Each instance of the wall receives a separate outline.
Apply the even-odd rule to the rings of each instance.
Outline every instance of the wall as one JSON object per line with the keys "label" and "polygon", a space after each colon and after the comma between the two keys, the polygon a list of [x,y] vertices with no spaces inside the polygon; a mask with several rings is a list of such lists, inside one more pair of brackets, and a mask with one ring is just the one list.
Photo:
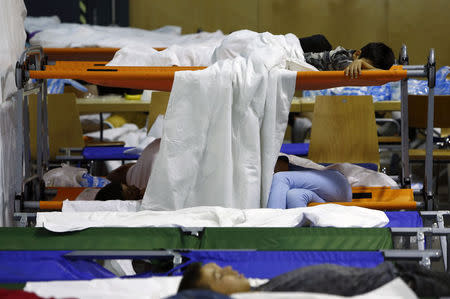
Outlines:
{"label": "wall", "polygon": [[17,117],[18,107],[14,71],[15,64],[24,48],[26,37],[24,27],[24,20],[26,13],[25,7],[23,1],[15,0],[2,0],[0,3],[0,98],[0,226],[11,226],[13,218],[13,210],[15,194],[20,190],[22,179],[21,167],[22,149],[19,142],[21,128],[18,124]]}
{"label": "wall", "polygon": [[435,47],[438,66],[450,65],[450,19],[448,15],[450,6],[450,0],[244,0],[230,0],[226,1],[212,0],[171,0],[161,1],[131,0],[130,5],[130,26],[148,29],[152,29],[166,25],[177,25],[183,27],[183,33],[194,33],[199,28],[208,31],[221,30],[225,33],[241,29],[248,29],[256,31],[269,31],[276,34],[292,32],[300,37],[318,33],[325,34],[333,46],[342,45],[348,48],[358,48],[371,41],[383,41],[392,47],[397,56],[403,42],[407,45],[411,64],[425,64],[430,48]]}

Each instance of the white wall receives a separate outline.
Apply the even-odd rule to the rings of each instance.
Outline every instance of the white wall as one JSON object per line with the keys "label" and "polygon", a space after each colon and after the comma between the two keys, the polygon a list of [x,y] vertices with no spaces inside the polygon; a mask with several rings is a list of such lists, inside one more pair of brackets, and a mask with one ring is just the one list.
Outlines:
{"label": "white wall", "polygon": [[17,145],[16,138],[20,128],[17,123],[16,118],[16,114],[18,106],[15,94],[16,89],[15,85],[14,72],[15,64],[24,48],[26,36],[24,29],[24,21],[26,14],[26,10],[23,0],[1,0],[0,3],[0,109],[0,226],[8,226],[12,225],[13,206],[14,196],[16,192],[20,190],[22,171],[22,148]]}

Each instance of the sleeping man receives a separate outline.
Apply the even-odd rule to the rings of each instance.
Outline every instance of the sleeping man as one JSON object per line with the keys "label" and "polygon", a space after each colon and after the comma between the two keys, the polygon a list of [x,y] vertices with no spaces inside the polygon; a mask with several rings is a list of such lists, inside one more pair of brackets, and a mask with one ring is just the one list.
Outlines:
{"label": "sleeping man", "polygon": [[[318,170],[305,168],[301,171],[282,171],[287,170],[288,164],[285,157],[280,157],[277,161],[267,208],[279,208],[283,209],[290,208],[305,207],[311,202],[352,201],[352,191],[350,185],[345,176],[336,170]],[[110,200],[114,199],[127,200],[138,200],[142,199],[150,177],[153,164],[160,147],[160,143],[161,139],[156,139],[145,148],[137,162],[126,164],[114,170],[106,177],[111,183],[102,188],[96,195],[95,200]]]}
{"label": "sleeping man", "polygon": [[111,183],[102,188],[97,194],[94,200],[109,200],[113,199],[128,200],[137,200],[142,199],[146,189],[151,172],[153,164],[160,147],[160,138],[153,141],[144,149],[136,163],[130,163],[123,165],[109,173],[106,177]]}
{"label": "sleeping man", "polygon": [[267,283],[255,288],[251,288],[248,279],[228,266],[223,268],[214,263],[210,263],[203,266],[199,263],[194,263],[188,266],[179,285],[179,292],[190,289],[204,289],[227,295],[235,293],[255,291],[268,292],[310,292],[331,294],[345,296],[352,296],[366,293],[380,287],[398,277],[404,280],[407,285],[419,296],[423,297],[432,296],[450,296],[450,273],[431,271],[415,263],[402,263],[396,264],[389,262],[383,262],[376,267],[370,268],[359,268],[327,264],[322,264],[304,267],[282,274],[271,279]]}
{"label": "sleeping man", "polygon": [[344,70],[345,74],[348,76],[356,78],[361,74],[362,69],[370,70],[379,69],[388,70],[395,63],[395,57],[391,48],[382,43],[376,42],[372,42],[357,50],[348,50],[340,46],[333,50],[316,53],[304,53],[305,61],[317,68],[319,71],[331,71]]}

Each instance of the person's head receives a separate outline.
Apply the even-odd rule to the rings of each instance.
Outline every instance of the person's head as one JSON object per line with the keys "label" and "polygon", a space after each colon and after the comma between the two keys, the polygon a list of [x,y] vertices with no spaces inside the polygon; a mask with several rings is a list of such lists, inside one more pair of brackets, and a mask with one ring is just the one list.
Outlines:
{"label": "person's head", "polygon": [[218,293],[229,295],[233,293],[242,292],[246,292],[250,290],[250,286],[248,280],[241,274],[234,270],[229,266],[223,268],[214,263],[210,263],[203,265],[200,263],[193,263],[186,269],[184,273],[178,289],[178,292],[189,289],[205,289],[214,291]]}
{"label": "person's head", "polygon": [[127,185],[115,182],[112,182],[100,189],[96,195],[95,200],[103,201],[108,200],[116,200],[114,199],[123,200],[137,200],[142,199],[145,190],[141,190],[134,186],[127,186]]}
{"label": "person's head", "polygon": [[392,49],[383,43],[379,42],[373,42],[369,43],[359,50],[355,51],[353,55],[353,59],[357,59],[357,58],[361,59],[363,58],[367,60],[369,64],[370,64],[376,68],[385,70],[389,70],[391,66],[395,63],[395,57]]}

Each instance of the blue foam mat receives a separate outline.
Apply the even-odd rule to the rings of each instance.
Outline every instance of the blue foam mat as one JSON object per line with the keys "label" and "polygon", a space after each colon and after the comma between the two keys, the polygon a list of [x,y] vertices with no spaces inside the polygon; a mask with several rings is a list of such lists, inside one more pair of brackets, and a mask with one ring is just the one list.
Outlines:
{"label": "blue foam mat", "polygon": [[282,144],[280,151],[280,152],[291,155],[306,156],[308,155],[309,149],[309,143],[284,143],[286,144]]}
{"label": "blue foam mat", "polygon": [[85,147],[83,150],[83,157],[87,160],[137,160],[140,155],[123,153],[128,149],[132,149],[134,147],[111,147],[107,146],[103,147]]}

